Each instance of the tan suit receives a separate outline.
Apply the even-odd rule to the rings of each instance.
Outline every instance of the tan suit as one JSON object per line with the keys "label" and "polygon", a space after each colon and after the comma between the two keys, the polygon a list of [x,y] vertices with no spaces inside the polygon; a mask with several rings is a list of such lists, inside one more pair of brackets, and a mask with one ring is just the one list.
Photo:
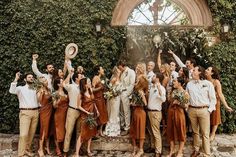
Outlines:
{"label": "tan suit", "polygon": [[120,111],[123,111],[120,113],[124,115],[121,115],[121,125],[123,122],[124,126],[124,130],[129,130],[130,126],[130,115],[131,117],[130,108],[130,103],[129,96],[132,92],[134,87],[135,81],[135,74],[134,70],[133,70],[128,67],[127,66],[125,70],[121,75],[121,82],[122,90],[124,90],[121,94],[121,101],[122,103],[121,108],[124,109]]}

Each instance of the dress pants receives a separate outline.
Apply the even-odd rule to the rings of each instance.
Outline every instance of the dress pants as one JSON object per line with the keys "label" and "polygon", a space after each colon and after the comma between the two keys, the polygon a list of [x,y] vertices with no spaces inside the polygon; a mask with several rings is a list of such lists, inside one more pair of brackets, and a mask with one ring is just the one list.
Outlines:
{"label": "dress pants", "polygon": [[32,141],[34,137],[38,122],[39,112],[38,110],[20,110],[19,117],[20,124],[19,125],[20,133],[19,137],[18,150],[18,156],[23,156],[25,153],[25,151],[29,151],[31,146]]}
{"label": "dress pants", "polygon": [[121,98],[122,106],[121,106],[123,110],[123,117],[121,117],[121,121],[124,120],[124,130],[129,130],[130,128],[130,121],[131,117],[129,116],[131,116],[130,105],[129,94],[128,96],[127,92],[124,92],[121,94]]}
{"label": "dress pants", "polygon": [[160,154],[161,154],[162,150],[162,142],[160,130],[160,125],[162,117],[162,112],[156,111],[148,111],[148,115],[150,123],[150,124],[154,138],[155,153]]}
{"label": "dress pants", "polygon": [[204,156],[209,157],[211,153],[210,150],[210,141],[209,137],[210,131],[210,113],[208,112],[208,108],[191,108],[190,106],[188,113],[189,113],[189,117],[190,119],[193,132],[193,139],[194,147],[195,151],[199,151],[200,144],[199,137],[199,129],[201,130],[202,138],[202,145],[204,153]]}
{"label": "dress pants", "polygon": [[80,123],[79,119],[80,113],[79,111],[71,108],[68,108],[67,113],[65,128],[66,130],[64,142],[64,147],[63,151],[66,152],[68,152],[70,148],[70,143],[71,139],[75,124],[76,124],[76,140],[79,136],[80,128],[80,124],[78,123]]}

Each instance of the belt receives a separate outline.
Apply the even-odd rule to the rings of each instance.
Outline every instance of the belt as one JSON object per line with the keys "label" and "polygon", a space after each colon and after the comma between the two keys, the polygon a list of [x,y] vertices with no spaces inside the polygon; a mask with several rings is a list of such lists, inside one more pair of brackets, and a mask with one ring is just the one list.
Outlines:
{"label": "belt", "polygon": [[195,106],[189,105],[190,108],[200,109],[207,108],[209,107],[205,105],[206,106]]}
{"label": "belt", "polygon": [[77,108],[76,108],[69,106],[69,108],[79,111],[81,111]]}
{"label": "belt", "polygon": [[18,108],[21,110],[38,110],[40,108],[38,107],[34,108]]}
{"label": "belt", "polygon": [[161,112],[161,111],[153,109],[148,109],[148,112]]}

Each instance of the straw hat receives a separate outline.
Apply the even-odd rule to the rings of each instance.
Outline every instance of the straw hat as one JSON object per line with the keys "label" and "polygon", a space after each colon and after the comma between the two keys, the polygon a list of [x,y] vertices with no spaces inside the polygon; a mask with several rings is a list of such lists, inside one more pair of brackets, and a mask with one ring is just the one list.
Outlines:
{"label": "straw hat", "polygon": [[78,51],[78,47],[75,43],[71,43],[67,45],[65,50],[65,54],[67,58],[71,59],[75,57],[77,55]]}

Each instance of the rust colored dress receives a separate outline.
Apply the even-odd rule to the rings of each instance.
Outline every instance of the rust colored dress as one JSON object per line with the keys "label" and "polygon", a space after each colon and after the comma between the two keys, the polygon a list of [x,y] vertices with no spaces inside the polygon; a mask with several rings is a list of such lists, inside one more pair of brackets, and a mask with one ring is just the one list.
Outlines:
{"label": "rust colored dress", "polygon": [[178,105],[176,104],[171,103],[168,109],[167,127],[167,138],[169,142],[172,141],[186,141],[186,122],[185,118],[184,109]]}
{"label": "rust colored dress", "polygon": [[98,110],[100,114],[98,118],[98,124],[101,125],[106,124],[108,121],[108,113],[105,99],[104,98],[104,94],[103,96],[104,90],[103,86],[105,86],[100,82],[94,87],[97,88],[101,87],[103,88],[93,93],[94,95],[94,99]]}
{"label": "rust colored dress", "polygon": [[221,107],[220,109],[221,103],[220,98],[217,92],[216,87],[215,81],[214,80],[213,84],[215,88],[216,94],[216,100],[217,100],[216,104],[215,108],[216,106],[216,110],[215,110],[211,113],[210,118],[211,122],[210,123],[212,126],[221,124]]}
{"label": "rust colored dress", "polygon": [[130,135],[132,139],[145,139],[145,135],[146,121],[146,112],[145,112],[143,107],[141,106],[133,106],[132,117],[130,127]]}
{"label": "rust colored dress", "polygon": [[[81,137],[81,141],[84,142],[95,136],[96,136],[97,131],[97,127],[96,126],[91,128],[85,121],[85,120],[88,116],[89,115],[83,112],[81,112],[80,123],[81,131],[80,133]],[[89,98],[85,96],[82,99],[82,105],[81,105],[85,110],[89,112],[93,112],[94,114],[94,116],[96,116],[95,103],[94,99],[92,98],[93,97]]]}
{"label": "rust colored dress", "polygon": [[65,133],[65,128],[66,116],[69,102],[69,98],[66,96],[61,96],[60,100],[57,105],[58,106],[55,110],[54,116],[55,130],[55,138],[57,142],[62,142],[64,141]]}
{"label": "rust colored dress", "polygon": [[43,136],[44,134],[44,139],[48,139],[49,133],[50,124],[53,107],[52,104],[52,99],[50,94],[47,94],[43,93],[42,97],[42,101],[39,103],[41,104],[40,111],[40,115],[39,113],[40,119],[40,139],[43,140]]}

